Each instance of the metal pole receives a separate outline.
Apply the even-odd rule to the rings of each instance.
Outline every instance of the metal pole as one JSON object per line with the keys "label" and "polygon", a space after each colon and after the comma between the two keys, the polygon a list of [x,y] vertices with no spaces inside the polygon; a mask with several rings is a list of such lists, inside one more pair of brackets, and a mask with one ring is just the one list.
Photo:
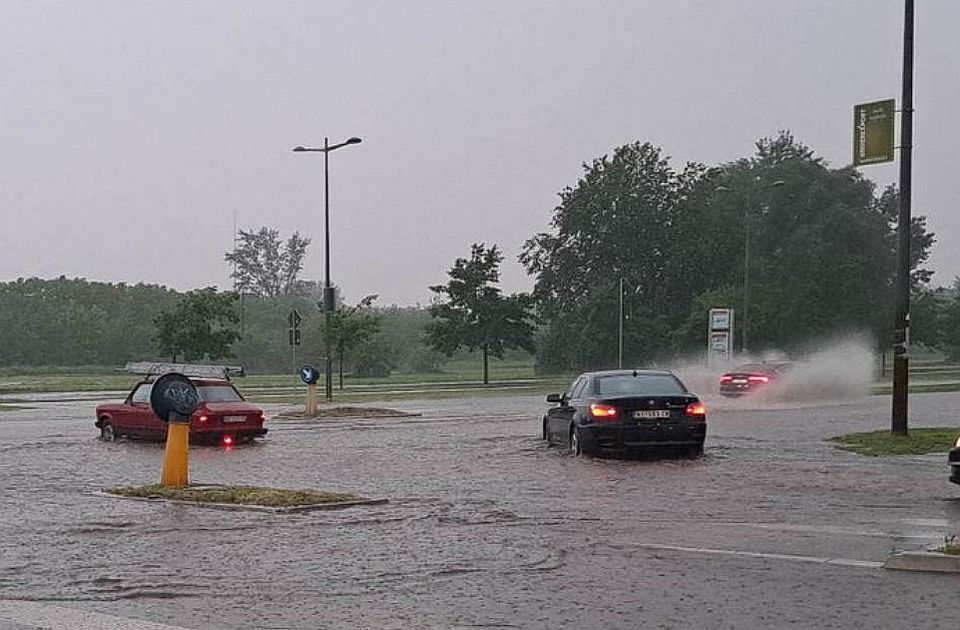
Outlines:
{"label": "metal pole", "polygon": [[325,136],[324,141],[324,197],[325,219],[325,277],[324,294],[325,328],[324,332],[325,342],[325,398],[327,402],[332,402],[333,379],[332,374],[332,318],[333,300],[330,273],[330,246],[329,191],[329,140]]}
{"label": "metal pole", "polygon": [[913,104],[914,9],[914,0],[905,0],[901,118],[900,187],[900,203],[897,230],[897,285],[893,370],[893,392],[891,429],[893,434],[904,435],[908,433],[909,341],[910,257],[911,196],[912,190],[912,126]]}
{"label": "metal pole", "polygon": [[618,368],[623,369],[623,353],[624,317],[624,282],[622,276],[619,280],[619,310],[618,333]]}
{"label": "metal pole", "polygon": [[746,355],[748,351],[748,323],[749,301],[749,265],[750,243],[750,213],[753,195],[753,187],[755,184],[752,180],[747,190],[746,204],[744,212],[744,227],[745,231],[744,246],[743,296],[743,328],[741,336],[741,353]]}

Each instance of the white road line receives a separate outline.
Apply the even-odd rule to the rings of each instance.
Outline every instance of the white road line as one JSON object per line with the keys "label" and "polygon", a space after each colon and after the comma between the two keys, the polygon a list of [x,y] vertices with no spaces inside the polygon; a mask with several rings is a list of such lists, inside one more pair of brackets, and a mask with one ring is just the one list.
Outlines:
{"label": "white road line", "polygon": [[868,568],[881,568],[884,563],[880,562],[843,558],[822,557],[743,551],[679,546],[649,543],[633,543],[629,545],[646,549],[717,555],[748,557],[766,559],[791,561]]}
{"label": "white road line", "polygon": [[0,628],[4,628],[4,622],[14,622],[16,629],[43,630],[189,630],[182,627],[97,613],[39,602],[11,600],[0,600]]}

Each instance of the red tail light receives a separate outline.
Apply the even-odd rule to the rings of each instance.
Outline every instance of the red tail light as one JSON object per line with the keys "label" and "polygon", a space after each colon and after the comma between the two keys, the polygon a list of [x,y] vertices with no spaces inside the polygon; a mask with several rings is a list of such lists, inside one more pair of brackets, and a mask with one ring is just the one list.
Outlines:
{"label": "red tail light", "polygon": [[706,412],[706,406],[699,402],[689,404],[686,408],[686,415],[692,418],[699,420],[705,420]]}
{"label": "red tail light", "polygon": [[202,415],[198,417],[199,422],[207,422],[209,418],[205,415]]}
{"label": "red tail light", "polygon": [[763,375],[755,375],[747,377],[750,382],[767,383],[770,381],[770,377]]}
{"label": "red tail light", "polygon": [[223,445],[227,447],[232,446],[234,442],[233,436],[229,435],[224,435],[222,439]]}
{"label": "red tail light", "polygon": [[599,420],[612,420],[617,418],[619,414],[619,409],[614,406],[599,404],[590,404],[590,412],[592,417]]}
{"label": "red tail light", "polygon": [[730,375],[722,375],[720,381],[723,382],[728,382],[732,380],[734,378]]}

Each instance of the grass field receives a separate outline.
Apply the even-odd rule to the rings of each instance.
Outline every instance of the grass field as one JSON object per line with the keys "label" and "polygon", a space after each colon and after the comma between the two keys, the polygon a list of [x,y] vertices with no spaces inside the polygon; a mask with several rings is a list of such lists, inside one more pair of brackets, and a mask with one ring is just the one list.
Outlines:
{"label": "grass field", "polygon": [[828,438],[839,448],[859,454],[869,456],[918,455],[933,453],[946,453],[952,448],[960,432],[960,428],[949,427],[939,428],[912,428],[907,436],[894,435],[888,430],[850,434]]}
{"label": "grass field", "polygon": [[[339,375],[334,373],[334,396],[337,401],[352,402],[414,398],[445,398],[469,395],[503,395],[505,391],[520,393],[548,393],[561,391],[570,382],[570,375],[541,377],[537,375],[533,360],[491,360],[489,365],[490,385],[484,388],[481,383],[482,375],[480,361],[472,358],[449,361],[442,371],[422,373],[395,373],[383,378],[356,377],[346,374],[344,380],[344,389],[340,390]],[[9,369],[0,370],[0,395],[61,392],[129,391],[139,376],[116,368],[52,368],[17,371]],[[295,374],[253,374],[234,380],[245,397],[255,402],[299,403],[305,399],[306,387]],[[322,393],[324,382],[322,377],[318,386]]]}
{"label": "grass field", "polygon": [[[444,398],[511,393],[545,394],[562,391],[574,374],[538,375],[532,358],[490,361],[490,387],[481,386],[481,363],[477,355],[451,359],[440,371],[420,373],[394,373],[387,377],[376,378],[345,375],[343,391],[339,386],[339,374],[333,373],[334,399],[350,402],[415,398]],[[63,392],[128,391],[139,377],[118,368],[90,367],[60,368],[0,369],[0,395]],[[300,403],[304,398],[306,389],[296,374],[252,374],[236,380],[238,388],[252,401]],[[910,388],[912,393],[960,391],[960,366],[920,360],[911,365]],[[890,395],[890,373],[876,380],[870,391],[878,395]],[[322,377],[318,386],[322,391],[324,382]]]}

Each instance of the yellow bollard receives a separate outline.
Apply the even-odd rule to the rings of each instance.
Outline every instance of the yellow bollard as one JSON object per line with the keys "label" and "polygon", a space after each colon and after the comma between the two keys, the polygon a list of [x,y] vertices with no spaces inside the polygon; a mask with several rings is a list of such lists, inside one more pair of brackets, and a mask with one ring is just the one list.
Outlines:
{"label": "yellow bollard", "polygon": [[308,384],[305,415],[309,416],[313,416],[317,415],[317,388],[315,383]]}
{"label": "yellow bollard", "polygon": [[188,474],[189,423],[177,422],[169,422],[161,481],[161,486],[185,486],[189,485]]}

